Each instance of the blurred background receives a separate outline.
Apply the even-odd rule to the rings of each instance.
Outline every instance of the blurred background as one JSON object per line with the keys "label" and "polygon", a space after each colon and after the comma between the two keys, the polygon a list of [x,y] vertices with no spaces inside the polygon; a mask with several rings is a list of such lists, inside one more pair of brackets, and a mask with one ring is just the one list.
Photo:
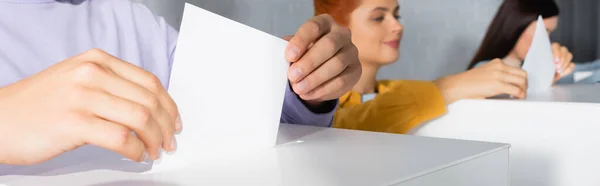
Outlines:
{"label": "blurred background", "polygon": [[[433,80],[443,76],[464,71],[479,45],[488,25],[503,0],[400,0],[402,22],[405,27],[404,35],[401,45],[401,56],[398,62],[382,69],[379,75],[379,79],[402,79]],[[276,36],[292,35],[299,26],[313,15],[312,0],[159,0],[135,0],[147,5],[156,15],[164,17],[174,28],[178,29],[181,21],[185,1]],[[557,0],[561,10],[559,27],[552,35],[552,40],[567,46],[573,52],[575,62],[581,63],[591,61],[600,58],[600,1],[596,0]],[[211,25],[206,25],[208,30]]]}

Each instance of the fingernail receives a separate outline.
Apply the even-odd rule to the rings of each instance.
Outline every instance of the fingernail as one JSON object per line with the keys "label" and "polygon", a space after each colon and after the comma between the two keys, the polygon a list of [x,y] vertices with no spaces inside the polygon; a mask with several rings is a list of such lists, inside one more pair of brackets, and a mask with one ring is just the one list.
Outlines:
{"label": "fingernail", "polygon": [[560,62],[560,58],[558,57],[556,57],[554,62],[556,63]]}
{"label": "fingernail", "polygon": [[298,55],[299,51],[296,46],[290,46],[287,52],[286,53],[287,57],[290,61],[294,61],[297,60]]}
{"label": "fingernail", "polygon": [[301,79],[300,78],[302,74],[299,68],[292,68],[290,72],[290,77],[291,75],[290,79],[292,82],[296,82]]}
{"label": "fingernail", "polygon": [[182,128],[182,122],[181,117],[179,114],[176,119],[176,131],[180,131]]}
{"label": "fingernail", "polygon": [[175,151],[177,147],[177,144],[176,139],[177,138],[173,137],[171,142],[170,147],[172,150],[173,151]]}
{"label": "fingernail", "polygon": [[300,83],[296,84],[296,91],[299,91],[295,93],[301,94],[299,93],[304,93],[304,92],[307,87],[305,86],[307,86],[305,81],[301,81]]}

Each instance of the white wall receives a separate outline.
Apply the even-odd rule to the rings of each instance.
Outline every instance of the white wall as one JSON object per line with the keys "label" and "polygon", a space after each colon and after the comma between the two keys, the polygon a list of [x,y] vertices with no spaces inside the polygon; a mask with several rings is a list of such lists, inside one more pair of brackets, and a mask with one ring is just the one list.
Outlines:
{"label": "white wall", "polygon": [[[487,26],[502,0],[401,0],[401,9],[402,21],[405,26],[405,34],[402,42],[401,53],[401,58],[398,63],[388,66],[381,71],[379,78],[384,79],[413,79],[432,80],[442,76],[463,71],[477,48]],[[312,0],[188,0],[193,4],[274,35],[281,36],[293,34],[298,27],[313,14],[312,5]],[[178,28],[180,23],[183,9],[183,0],[136,0],[143,2],[158,15],[164,16],[174,27]]]}

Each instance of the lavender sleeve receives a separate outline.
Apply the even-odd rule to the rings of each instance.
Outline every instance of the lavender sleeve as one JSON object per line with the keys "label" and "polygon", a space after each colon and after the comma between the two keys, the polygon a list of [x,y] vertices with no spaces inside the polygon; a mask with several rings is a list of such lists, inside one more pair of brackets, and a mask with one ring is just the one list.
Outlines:
{"label": "lavender sleeve", "polygon": [[331,101],[327,102],[318,108],[309,109],[291,89],[290,86],[287,86],[285,96],[282,113],[281,120],[282,123],[298,124],[305,125],[309,125],[325,127],[330,127],[333,121],[333,117],[336,107],[337,109],[338,100]]}
{"label": "lavender sleeve", "polygon": [[[325,127],[330,127],[332,124],[334,113],[337,107],[337,100],[327,102],[318,108],[308,108],[302,100],[287,86],[285,96],[283,107],[280,120],[281,123],[294,124],[307,125]],[[178,32],[167,24],[161,24],[166,26],[166,32],[168,36],[169,40],[169,53],[170,63],[169,68],[171,68],[173,60],[173,54],[176,47],[176,43]]]}

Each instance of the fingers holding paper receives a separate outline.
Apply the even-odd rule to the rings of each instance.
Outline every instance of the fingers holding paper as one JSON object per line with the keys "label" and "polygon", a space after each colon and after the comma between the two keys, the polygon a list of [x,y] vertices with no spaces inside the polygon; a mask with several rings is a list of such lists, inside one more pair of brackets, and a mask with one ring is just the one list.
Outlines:
{"label": "fingers holding paper", "polygon": [[526,97],[528,85],[527,74],[524,70],[507,65],[503,61],[499,59],[495,59],[487,66],[485,70],[490,73],[490,77],[492,82],[491,87],[492,93],[496,95],[501,94],[507,94],[513,96],[513,97],[522,99]]}
{"label": "fingers holding paper", "polygon": [[341,26],[336,23],[330,15],[321,15],[311,19],[301,26],[297,33],[292,37],[286,50],[286,58],[293,63],[289,69],[288,76],[293,89],[302,99],[309,101],[315,101],[319,102],[336,99],[351,89],[358,80],[362,71],[358,58],[358,50],[352,43],[349,29]]}
{"label": "fingers holding paper", "polygon": [[[174,150],[174,136],[178,112],[176,106],[155,76],[150,73],[99,50],[94,49],[63,61],[33,76],[1,89],[0,93],[1,109],[13,111],[0,114],[0,125],[18,124],[18,127],[2,127],[10,130],[0,131],[0,141],[6,142],[11,138],[10,143],[0,143],[4,150],[11,153],[0,157],[1,164],[31,164],[45,161],[67,151],[89,144],[115,151],[132,160],[142,161],[149,157],[156,160],[159,156],[160,149]],[[20,113],[41,113],[35,117],[24,116]],[[36,144],[31,146],[22,146],[18,144]]]}
{"label": "fingers holding paper", "polygon": [[572,53],[566,47],[561,45],[557,43],[553,43],[552,45],[552,49],[554,56],[554,60],[556,71],[554,82],[555,83],[563,77],[564,77],[570,74],[574,71],[575,67],[575,65],[572,61],[573,57]]}
{"label": "fingers holding paper", "polygon": [[499,59],[496,59],[484,65],[470,70],[466,72],[442,78],[435,81],[436,84],[440,90],[447,104],[449,104],[462,99],[482,99],[496,96],[506,94],[520,99],[525,98],[527,90],[527,73],[521,69],[509,66]]}
{"label": "fingers holding paper", "polygon": [[[174,151],[176,147],[173,135],[177,131],[181,130],[182,126],[177,107],[173,99],[168,94],[166,90],[162,85],[160,81],[155,75],[136,66],[106,54],[108,59],[106,65],[117,77],[123,80],[121,86],[117,88],[111,88],[108,86],[116,87],[119,82],[105,83],[107,90],[113,89],[114,95],[121,95],[125,98],[139,104],[149,111],[149,114],[156,124],[160,132],[161,139],[159,138],[161,143],[158,147],[170,151]],[[132,129],[137,129],[145,126],[131,126]]]}

